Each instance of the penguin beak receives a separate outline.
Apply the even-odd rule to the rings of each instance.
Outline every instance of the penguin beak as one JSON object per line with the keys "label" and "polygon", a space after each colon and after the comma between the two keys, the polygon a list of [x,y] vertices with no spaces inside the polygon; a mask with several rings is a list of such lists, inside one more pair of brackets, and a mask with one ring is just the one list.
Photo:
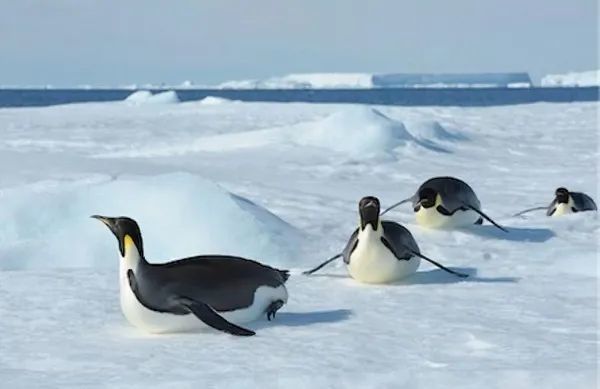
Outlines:
{"label": "penguin beak", "polygon": [[569,195],[565,193],[559,193],[561,192],[557,193],[556,198],[557,201],[560,205],[560,203],[567,204],[569,199]]}
{"label": "penguin beak", "polygon": [[111,231],[111,232],[115,233],[115,219],[113,218],[103,216],[99,215],[92,215],[90,217],[98,220],[105,224]]}
{"label": "penguin beak", "polygon": [[418,210],[417,208],[423,207],[425,208],[429,208],[435,205],[435,199],[433,200],[429,198],[423,198],[417,203],[417,207],[416,208],[415,206],[415,211],[419,211]]}
{"label": "penguin beak", "polygon": [[361,226],[364,230],[367,224],[371,224],[374,230],[378,229],[377,228],[377,224],[379,217],[379,208],[376,202],[372,201],[369,201],[362,206],[360,210],[361,222]]}
{"label": "penguin beak", "polygon": [[120,233],[117,227],[117,222],[118,218],[114,218],[97,215],[93,215],[89,217],[99,220],[106,225],[113,234],[117,239],[119,246],[119,250],[123,258],[125,255],[124,237],[122,233]]}

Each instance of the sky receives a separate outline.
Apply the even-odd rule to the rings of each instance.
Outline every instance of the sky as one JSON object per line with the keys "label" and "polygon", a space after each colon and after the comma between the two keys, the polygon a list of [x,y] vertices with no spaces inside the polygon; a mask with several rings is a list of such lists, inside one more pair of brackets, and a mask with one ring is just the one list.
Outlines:
{"label": "sky", "polygon": [[300,0],[180,0],[176,1],[130,0],[0,0],[0,85],[116,85],[154,83],[178,84],[188,79],[198,84],[214,84],[228,80],[263,78],[291,73],[318,72],[420,73],[528,71],[535,81],[545,74],[598,69],[598,0],[418,0],[348,0],[344,1]]}

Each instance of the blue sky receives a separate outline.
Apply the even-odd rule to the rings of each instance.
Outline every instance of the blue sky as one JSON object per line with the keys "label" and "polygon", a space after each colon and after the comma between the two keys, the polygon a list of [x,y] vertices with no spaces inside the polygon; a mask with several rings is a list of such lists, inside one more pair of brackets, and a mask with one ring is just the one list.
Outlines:
{"label": "blue sky", "polygon": [[64,85],[91,84],[115,85],[133,83],[179,83],[185,80],[208,84],[233,79],[259,78],[295,72],[476,72],[529,71],[535,80],[547,73],[598,69],[598,0],[512,0],[494,1],[476,0],[362,1],[192,0],[164,1],[142,0],[0,0],[0,85],[23,85],[41,84]]}

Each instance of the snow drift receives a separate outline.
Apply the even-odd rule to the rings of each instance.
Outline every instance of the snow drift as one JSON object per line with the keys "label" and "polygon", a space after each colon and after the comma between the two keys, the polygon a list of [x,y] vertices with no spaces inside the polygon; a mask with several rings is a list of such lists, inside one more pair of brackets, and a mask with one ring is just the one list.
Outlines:
{"label": "snow drift", "polygon": [[129,103],[140,104],[166,104],[177,103],[180,101],[175,91],[170,91],[160,92],[153,95],[150,91],[144,90],[139,90],[129,95],[124,101]]}
{"label": "snow drift", "polygon": [[453,130],[447,128],[437,121],[433,120],[412,120],[406,121],[404,123],[409,132],[416,138],[425,141],[454,142],[467,140],[468,138],[460,132]]}
{"label": "snow drift", "polygon": [[297,126],[293,132],[293,140],[301,145],[327,148],[336,151],[354,155],[387,153],[398,147],[415,141],[402,123],[389,118],[376,109],[365,107],[353,107],[335,113],[317,122],[307,123]]}
{"label": "snow drift", "polygon": [[411,149],[415,147],[437,152],[449,152],[449,150],[439,145],[436,140],[462,139],[461,135],[448,132],[437,122],[422,122],[415,137],[403,122],[391,118],[374,108],[362,106],[354,106],[347,109],[336,112],[325,118],[315,122],[296,125],[291,133],[293,141],[299,145],[326,148],[351,157],[365,157],[392,153],[400,151],[404,148]]}
{"label": "snow drift", "polygon": [[593,71],[579,72],[574,72],[563,74],[552,74],[544,76],[541,81],[541,85],[546,87],[567,86],[577,86],[581,87],[590,86],[600,86],[600,70],[591,70]]}
{"label": "snow drift", "polygon": [[137,220],[143,233],[146,254],[151,262],[161,262],[172,258],[203,254],[229,254],[252,258],[277,266],[289,265],[294,259],[293,247],[297,247],[300,236],[296,229],[270,212],[251,201],[228,192],[211,182],[188,174],[172,174],[148,178],[135,177],[111,180],[91,185],[61,185],[57,191],[52,183],[31,188],[12,189],[4,192],[0,216],[4,221],[0,229],[0,269],[105,266],[114,267],[118,256],[116,240],[106,228],[88,217],[93,214],[112,216],[128,216]]}

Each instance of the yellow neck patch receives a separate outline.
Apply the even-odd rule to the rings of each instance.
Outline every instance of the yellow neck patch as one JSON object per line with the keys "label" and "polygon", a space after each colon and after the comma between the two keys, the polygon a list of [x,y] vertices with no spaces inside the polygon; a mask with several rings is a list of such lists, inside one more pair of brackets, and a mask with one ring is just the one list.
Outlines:
{"label": "yellow neck patch", "polygon": [[133,249],[137,249],[133,240],[130,235],[125,235],[124,238],[124,243],[125,253]]}

